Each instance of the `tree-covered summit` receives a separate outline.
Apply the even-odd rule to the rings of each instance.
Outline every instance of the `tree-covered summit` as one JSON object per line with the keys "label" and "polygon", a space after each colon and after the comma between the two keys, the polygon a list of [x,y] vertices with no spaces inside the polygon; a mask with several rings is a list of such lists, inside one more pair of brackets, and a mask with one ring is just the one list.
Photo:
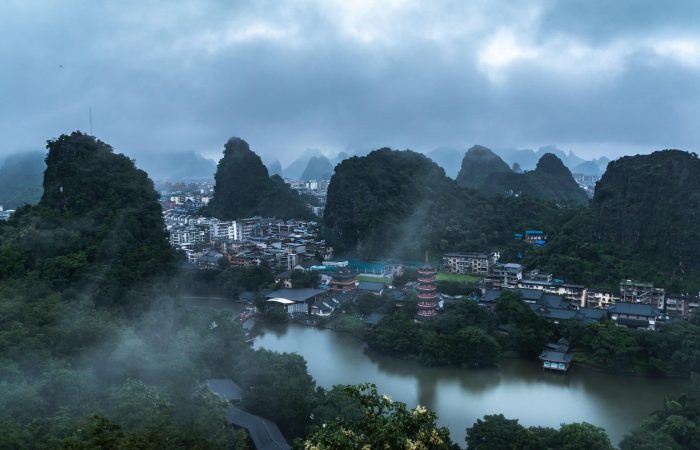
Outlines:
{"label": "tree-covered summit", "polygon": [[646,155],[626,156],[610,163],[606,172],[598,183],[590,207],[572,219],[533,262],[550,268],[563,276],[583,283],[616,285],[620,279],[632,277],[651,281],[668,288],[686,290],[700,288],[700,247],[700,160],[696,154],[677,150],[663,150]]}
{"label": "tree-covered summit", "polygon": [[168,272],[174,267],[175,256],[167,241],[158,196],[148,175],[135,167],[133,161],[121,154],[115,154],[110,146],[90,136],[77,132],[49,141],[47,145],[46,169],[43,182],[44,192],[38,205],[21,208],[9,223],[2,228],[2,243],[0,247],[0,280],[30,275],[49,283],[55,289],[62,290],[69,286],[80,287],[101,302],[107,303],[118,302],[125,288]]}
{"label": "tree-covered summit", "polygon": [[512,232],[530,225],[544,227],[557,221],[564,211],[550,204],[529,198],[499,198],[487,196],[474,190],[459,187],[456,182],[446,176],[444,170],[424,155],[409,150],[400,151],[383,148],[364,156],[347,159],[337,166],[328,189],[328,200],[324,216],[324,224],[330,241],[341,250],[353,252],[370,257],[422,258],[426,250],[433,252],[489,250],[492,245],[512,242]]}
{"label": "tree-covered summit", "polygon": [[461,168],[457,176],[456,181],[460,186],[476,188],[478,189],[492,173],[508,173],[512,172],[511,168],[497,155],[489,149],[480,145],[473,145],[465,154],[462,161]]}
{"label": "tree-covered summit", "polygon": [[221,219],[234,219],[259,215],[286,218],[303,218],[309,216],[309,210],[301,197],[285,184],[283,180],[277,175],[270,177],[267,169],[258,155],[251,150],[247,142],[234,136],[225,144],[223,157],[218,163],[215,179],[214,195],[206,209],[206,213]]}

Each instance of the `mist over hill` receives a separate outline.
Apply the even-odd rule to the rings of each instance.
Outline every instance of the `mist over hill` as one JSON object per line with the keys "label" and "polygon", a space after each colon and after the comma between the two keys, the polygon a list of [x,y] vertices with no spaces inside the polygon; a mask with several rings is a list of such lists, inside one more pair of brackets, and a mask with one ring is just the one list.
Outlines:
{"label": "mist over hill", "polygon": [[461,163],[464,153],[457,149],[450,147],[439,147],[425,154],[444,169],[446,174],[452,179],[456,178],[460,168]]}
{"label": "mist over hill", "polygon": [[[583,173],[578,170],[579,166],[586,170],[585,174],[600,175],[604,172],[609,160],[607,157],[602,157],[588,161],[577,155],[572,151],[565,152],[554,145],[548,145],[539,148],[537,151],[529,149],[505,148],[498,148],[493,151],[511,166],[516,163],[524,170],[534,170],[538,162],[544,154],[550,153],[558,157],[567,168],[573,173]],[[597,169],[593,173],[593,165],[585,163],[593,163]]]}
{"label": "mist over hill", "polygon": [[301,180],[328,180],[330,179],[334,169],[334,165],[330,162],[328,158],[324,156],[314,156],[309,159],[308,163],[301,176]]}
{"label": "mist over hill", "polygon": [[545,153],[538,162],[535,170],[519,173],[515,172],[497,155],[488,148],[481,146],[474,146],[464,156],[461,168],[456,181],[461,186],[473,188],[490,195],[500,195],[524,196],[562,204],[587,204],[587,196],[579,187],[574,180],[570,172],[554,154]]}
{"label": "mist over hill", "polygon": [[135,153],[134,158],[137,166],[147,172],[153,180],[168,181],[186,180],[209,179],[213,178],[214,173],[216,169],[216,163],[212,160],[204,157],[193,151],[174,151],[161,153],[143,152]]}
{"label": "mist over hill", "polygon": [[272,176],[276,175],[281,176],[283,172],[281,164],[279,160],[271,160],[273,161],[268,161],[265,165],[268,170],[269,175]]}
{"label": "mist over hill", "polygon": [[30,152],[13,154],[6,157],[0,164],[0,206],[6,209],[14,209],[24,205],[37,203],[41,197],[42,193],[42,183],[44,171],[46,167],[44,160],[46,154],[38,152]]}

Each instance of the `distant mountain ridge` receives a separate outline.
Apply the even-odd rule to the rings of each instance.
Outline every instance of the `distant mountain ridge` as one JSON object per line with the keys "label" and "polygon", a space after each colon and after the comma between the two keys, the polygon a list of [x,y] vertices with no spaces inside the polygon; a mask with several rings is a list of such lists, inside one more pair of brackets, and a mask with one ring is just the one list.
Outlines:
{"label": "distant mountain ridge", "polygon": [[[573,174],[580,173],[587,175],[603,175],[610,160],[606,157],[589,160],[582,159],[572,151],[566,152],[553,145],[542,146],[537,150],[508,148],[494,149],[491,150],[512,168],[516,163],[521,170],[534,170],[541,157],[547,153],[551,153],[558,157]],[[456,179],[465,153],[453,147],[439,147],[425,154],[443,168],[449,177]]]}
{"label": "distant mountain ridge", "polygon": [[488,148],[477,145],[469,149],[463,158],[462,165],[456,181],[460,186],[473,188],[491,195],[499,194],[504,195],[524,196],[562,204],[587,204],[587,196],[574,180],[570,172],[558,157],[551,153],[545,153],[538,162],[535,170],[518,173],[513,171],[501,158]]}
{"label": "distant mountain ridge", "polygon": [[216,167],[216,162],[193,151],[172,151],[174,152],[163,153],[141,152],[136,154],[134,158],[137,166],[147,172],[152,180],[166,180],[170,181],[179,180],[208,179],[213,178]]}
{"label": "distant mountain ridge", "polygon": [[321,177],[332,174],[334,169],[340,162],[353,156],[345,152],[340,152],[332,158],[325,155],[318,149],[308,149],[288,165],[282,172],[284,178],[308,180],[313,179],[330,179]]}
{"label": "distant mountain ridge", "polygon": [[327,157],[322,155],[320,156],[314,156],[310,158],[305,169],[300,178],[303,180],[329,180],[334,170],[334,166]]}
{"label": "distant mountain ridge", "polygon": [[574,173],[582,173],[577,171],[579,166],[588,162],[594,163],[597,168],[597,173],[590,173],[593,166],[589,165],[583,166],[588,172],[584,174],[601,175],[605,172],[607,165],[610,161],[606,156],[588,161],[580,157],[570,150],[566,152],[553,145],[541,146],[537,151],[529,149],[503,148],[494,149],[494,152],[510,165],[517,163],[524,170],[534,170],[539,160],[544,154],[549,153],[553,154],[559,158],[565,166]]}

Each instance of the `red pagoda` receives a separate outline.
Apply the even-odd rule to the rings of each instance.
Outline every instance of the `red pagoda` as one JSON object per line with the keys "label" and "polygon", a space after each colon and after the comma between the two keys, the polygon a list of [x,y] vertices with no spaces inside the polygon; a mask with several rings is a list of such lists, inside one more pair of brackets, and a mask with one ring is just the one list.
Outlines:
{"label": "red pagoda", "polygon": [[432,319],[436,316],[437,300],[438,295],[435,282],[437,269],[428,263],[427,263],[418,269],[418,309],[416,317],[422,320]]}

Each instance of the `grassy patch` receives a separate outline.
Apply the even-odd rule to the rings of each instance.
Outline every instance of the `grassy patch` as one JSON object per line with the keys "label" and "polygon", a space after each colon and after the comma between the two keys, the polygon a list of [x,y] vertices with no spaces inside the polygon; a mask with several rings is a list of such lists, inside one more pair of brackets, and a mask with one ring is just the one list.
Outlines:
{"label": "grassy patch", "polygon": [[392,284],[392,279],[388,277],[375,277],[363,275],[358,275],[357,278],[358,281],[380,282],[384,282],[388,285]]}
{"label": "grassy patch", "polygon": [[481,277],[475,275],[467,274],[463,274],[447,273],[441,272],[436,275],[436,281],[448,281],[464,283],[475,283],[480,281]]}

